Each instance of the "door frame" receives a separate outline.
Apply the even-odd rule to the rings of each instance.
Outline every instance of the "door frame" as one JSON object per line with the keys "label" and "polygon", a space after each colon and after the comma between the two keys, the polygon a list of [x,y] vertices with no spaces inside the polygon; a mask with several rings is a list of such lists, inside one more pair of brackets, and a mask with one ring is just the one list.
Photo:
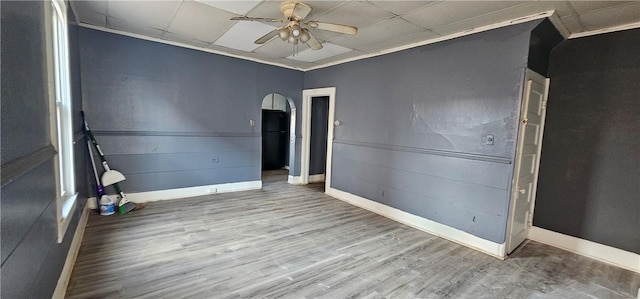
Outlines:
{"label": "door frame", "polygon": [[[288,174],[289,177],[293,175],[293,171],[296,157],[295,154],[296,145],[295,147],[296,135],[296,119],[297,109],[293,100],[289,97],[279,92],[271,92],[265,95],[278,94],[284,97],[288,106],[290,110],[289,125],[289,136],[287,136],[287,141],[289,149],[289,154],[286,158],[289,165],[285,165],[285,169],[287,169],[289,173]],[[262,172],[262,159],[263,161],[262,152],[262,128],[263,124],[262,113],[262,104],[264,101],[264,96],[263,99],[260,103],[259,123],[260,125],[260,169]],[[251,126],[255,129],[256,123],[252,120]],[[262,182],[262,176],[261,179]]]}
{"label": "door frame", "polygon": [[[535,81],[544,84],[544,89],[543,112],[541,118],[540,129],[540,133],[538,137],[538,144],[536,156],[536,166],[533,185],[531,192],[531,203],[529,209],[529,219],[526,220],[526,226],[527,232],[533,225],[533,215],[536,199],[543,138],[546,119],[548,98],[549,94],[550,79],[545,77],[526,67],[524,77],[524,87],[518,121],[518,136],[516,148],[512,178],[512,184],[509,197],[510,202],[504,250],[504,256],[509,255],[509,246],[511,238],[511,228],[514,221],[515,198],[517,195],[519,186],[520,163],[519,159],[522,159],[522,149],[524,134],[522,123],[524,115],[523,110],[527,108],[531,86],[531,81]],[[517,246],[511,250],[515,250]]]}
{"label": "door frame", "polygon": [[314,97],[329,96],[329,108],[328,121],[326,167],[325,174],[325,189],[329,188],[331,180],[332,150],[335,114],[335,101],[336,87],[327,87],[325,88],[307,89],[303,90],[301,121],[302,119],[301,131],[302,135],[301,146],[301,160],[300,183],[304,185],[309,183],[310,159],[311,115],[312,101]]}

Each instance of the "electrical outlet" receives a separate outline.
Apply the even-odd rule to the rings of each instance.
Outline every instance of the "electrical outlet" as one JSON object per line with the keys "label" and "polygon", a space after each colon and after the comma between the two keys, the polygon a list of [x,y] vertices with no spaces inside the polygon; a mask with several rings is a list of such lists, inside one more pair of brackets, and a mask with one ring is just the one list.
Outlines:
{"label": "electrical outlet", "polygon": [[487,134],[483,136],[483,145],[494,145],[495,138],[493,134]]}
{"label": "electrical outlet", "polygon": [[211,163],[218,163],[219,162],[219,158],[211,158]]}

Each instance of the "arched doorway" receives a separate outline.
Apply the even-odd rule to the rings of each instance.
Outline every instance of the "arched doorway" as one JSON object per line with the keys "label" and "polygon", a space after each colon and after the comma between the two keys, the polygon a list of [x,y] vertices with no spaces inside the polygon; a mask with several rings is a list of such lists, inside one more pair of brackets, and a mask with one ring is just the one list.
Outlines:
{"label": "arched doorway", "polygon": [[262,181],[287,180],[289,173],[289,169],[293,168],[295,152],[295,137],[295,127],[296,107],[292,100],[278,93],[272,93],[267,95],[263,98],[261,107],[262,111],[262,142],[261,159]]}

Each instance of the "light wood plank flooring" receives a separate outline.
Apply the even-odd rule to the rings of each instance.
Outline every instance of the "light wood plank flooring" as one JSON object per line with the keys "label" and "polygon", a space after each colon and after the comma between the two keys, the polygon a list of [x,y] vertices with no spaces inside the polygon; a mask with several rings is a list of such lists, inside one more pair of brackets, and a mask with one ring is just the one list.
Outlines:
{"label": "light wood plank flooring", "polygon": [[91,215],[67,293],[72,298],[416,298],[635,298],[640,284],[640,275],[542,244],[529,242],[504,262],[465,247],[406,226],[324,195],[321,185],[295,186],[285,184],[286,177],[272,175],[265,178],[264,190],[222,194],[147,204],[147,208],[121,216],[108,216]]}

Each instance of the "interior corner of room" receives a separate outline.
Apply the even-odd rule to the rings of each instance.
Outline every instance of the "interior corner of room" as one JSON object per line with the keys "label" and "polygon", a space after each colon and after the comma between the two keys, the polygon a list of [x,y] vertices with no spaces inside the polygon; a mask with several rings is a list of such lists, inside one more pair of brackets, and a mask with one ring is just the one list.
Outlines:
{"label": "interior corner of room", "polygon": [[[87,228],[118,219],[136,218],[136,210],[125,217],[92,215],[96,193],[79,111],[84,111],[108,163],[127,177],[120,185],[134,203],[153,202],[146,209],[189,206],[191,196],[216,208],[216,199],[267,198],[262,207],[246,208],[247,218],[255,211],[254,225],[268,206],[278,208],[278,187],[288,203],[294,193],[336,202],[323,208],[353,206],[358,210],[322,211],[335,216],[363,209],[459,246],[454,251],[481,252],[505,263],[525,247],[540,243],[561,249],[519,258],[545,259],[575,253],[598,261],[598,270],[612,265],[621,272],[619,281],[596,282],[623,288],[615,294],[634,297],[640,285],[640,154],[640,105],[637,84],[640,78],[640,4],[559,1],[550,13],[548,5],[524,2],[509,8],[489,3],[447,8],[403,1],[394,8],[384,1],[315,1],[314,5],[328,21],[355,5],[380,21],[353,19],[363,39],[372,41],[365,49],[307,62],[268,55],[277,50],[292,50],[277,39],[248,53],[195,39],[181,40],[168,23],[160,30],[118,19],[129,15],[121,2],[107,10],[108,1],[92,3],[56,1],[1,1],[2,173],[2,295],[11,298],[65,296],[80,247]],[[458,22],[429,29],[421,17],[428,9],[471,14]],[[151,15],[167,9],[177,21],[189,7],[205,5],[194,1],[165,1]],[[209,6],[206,10],[190,10],[194,15],[210,10],[226,21],[214,26],[232,28],[228,17],[246,14]],[[320,33],[323,44],[344,47],[361,45],[332,33]],[[249,12],[269,16],[273,4],[268,1],[245,1]],[[636,22],[597,27],[611,11]],[[373,32],[382,24],[401,35],[397,40],[382,41]],[[494,10],[504,12],[505,20],[487,25],[482,20],[495,20]],[[233,295],[260,296],[241,285]],[[68,65],[69,74],[59,77],[58,62]],[[358,231],[374,228],[377,224],[356,224]],[[55,37],[68,40],[62,53]],[[292,217],[308,208],[292,207]],[[329,292],[318,280],[314,287]],[[379,273],[390,273],[398,269],[384,268]],[[64,96],[59,86],[69,86]],[[406,233],[405,226],[392,231]],[[534,287],[528,295],[539,295]]]}

